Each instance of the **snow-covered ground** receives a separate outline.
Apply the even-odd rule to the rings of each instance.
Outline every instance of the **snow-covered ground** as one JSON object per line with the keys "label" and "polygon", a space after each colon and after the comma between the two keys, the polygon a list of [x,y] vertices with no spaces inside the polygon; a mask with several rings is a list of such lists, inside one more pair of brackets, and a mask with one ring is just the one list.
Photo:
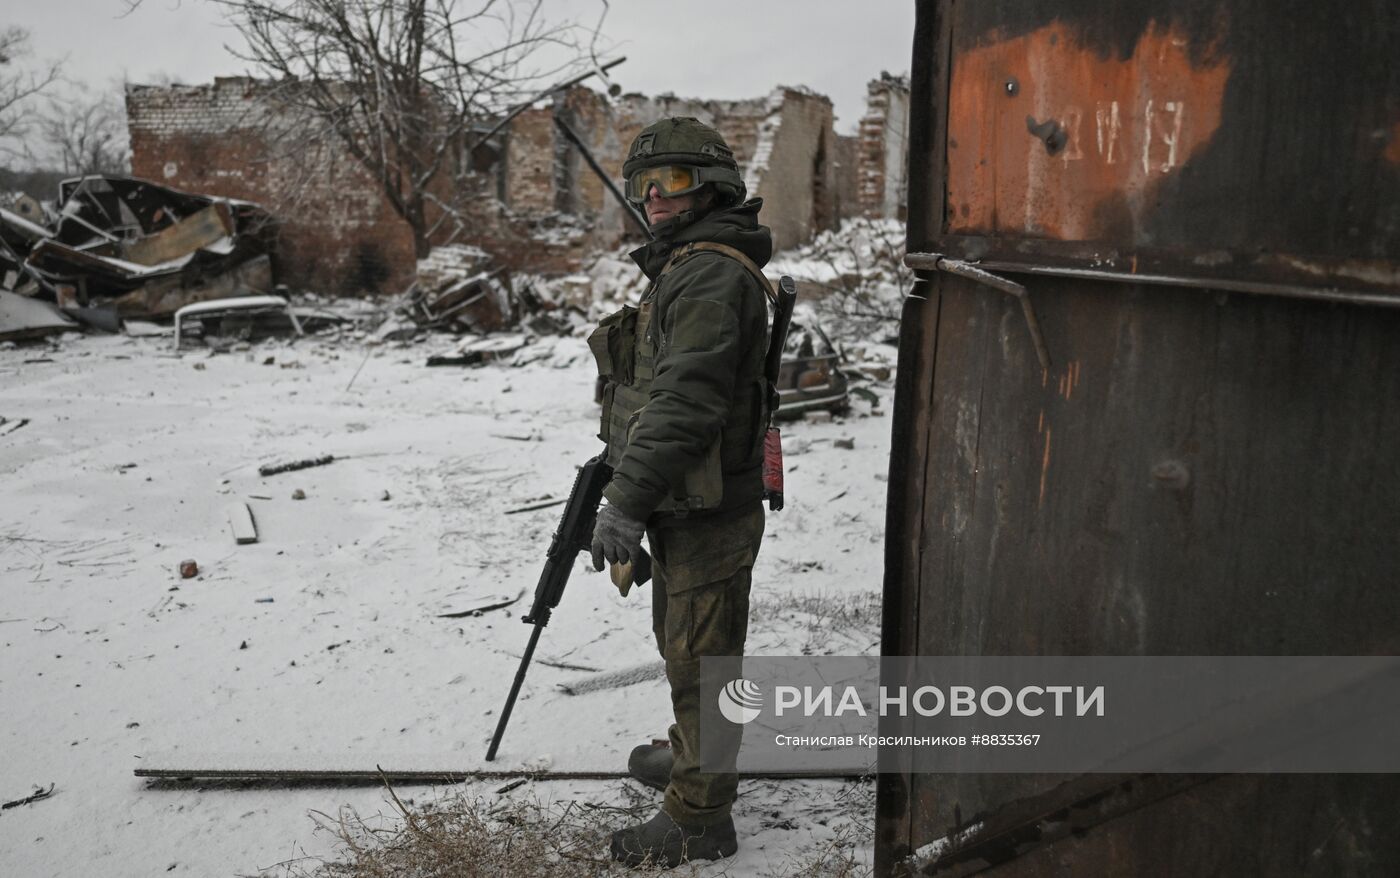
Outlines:
{"label": "snow-covered ground", "polygon": [[[432,344],[369,347],[326,339],[267,342],[230,354],[172,353],[169,338],[68,337],[55,345],[0,349],[0,566],[0,800],[9,801],[54,784],[53,797],[0,812],[0,876],[102,876],[282,874],[281,861],[333,854],[334,838],[314,831],[309,813],[349,805],[365,815],[388,810],[380,788],[155,785],[132,776],[143,763],[245,757],[292,766],[319,758],[467,770],[486,767],[484,750],[529,630],[520,621],[560,508],[506,515],[507,511],[568,493],[576,466],[598,451],[591,361],[581,338],[557,339],[533,349],[531,363],[465,369],[423,367]],[[880,584],[891,390],[883,386],[876,411],[862,398],[844,420],[786,425],[788,509],[772,515],[756,571],[750,653],[874,653],[879,623],[871,614],[834,624],[814,598],[875,595]],[[545,664],[559,662],[606,671],[654,661],[648,594],[620,598],[604,575],[585,572],[582,558],[541,645],[495,767],[548,766],[555,770],[622,770],[630,747],[665,733],[670,705],[661,679],[575,697],[555,685],[585,675]],[[743,845],[727,874],[760,874],[829,835],[832,802],[850,792],[841,782],[745,783],[736,816]],[[530,783],[515,794],[613,801],[626,781]],[[234,503],[249,504],[260,542],[236,546],[226,516]],[[523,593],[521,603],[476,617],[439,618],[490,596]],[[333,464],[262,478],[258,465],[327,455]],[[176,568],[184,558],[198,561],[200,576],[181,580]],[[399,789],[421,802],[442,790]],[[500,781],[466,788],[490,796]]]}

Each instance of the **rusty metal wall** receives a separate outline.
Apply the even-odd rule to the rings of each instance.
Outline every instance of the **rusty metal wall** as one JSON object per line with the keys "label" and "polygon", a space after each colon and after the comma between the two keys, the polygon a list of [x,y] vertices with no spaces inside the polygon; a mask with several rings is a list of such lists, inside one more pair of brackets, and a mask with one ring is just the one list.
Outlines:
{"label": "rusty metal wall", "polygon": [[[1400,67],[1389,59],[1400,30],[1398,4],[1208,3],[1026,3],[932,1],[919,4],[912,77],[909,250],[983,260],[1028,289],[1053,365],[1042,369],[1016,300],[965,278],[929,272],[905,307],[895,409],[886,552],[884,654],[1393,654],[1400,650],[1400,307],[1400,184]],[[877,794],[877,874],[896,874],[918,848],[977,824],[928,874],[1059,875],[1134,874],[1400,875],[1400,779],[1389,777],[1119,777],[884,775]],[[1124,278],[1090,279],[1095,267]]]}
{"label": "rusty metal wall", "polygon": [[1219,0],[1027,3],[1022,2],[945,2],[948,71],[940,82],[939,113],[946,116],[946,190],[937,201],[947,210],[937,230],[943,254],[999,263],[1185,277],[1216,282],[1328,288],[1397,297],[1400,292],[1400,66],[1391,62],[1400,31],[1394,2],[1379,0],[1333,4],[1291,0]]}

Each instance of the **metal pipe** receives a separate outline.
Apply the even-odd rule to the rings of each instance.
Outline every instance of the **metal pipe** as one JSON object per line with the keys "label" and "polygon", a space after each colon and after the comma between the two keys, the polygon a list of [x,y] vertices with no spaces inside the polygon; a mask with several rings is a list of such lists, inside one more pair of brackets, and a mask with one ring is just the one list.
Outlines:
{"label": "metal pipe", "polygon": [[1039,323],[1027,290],[1023,285],[991,273],[976,265],[962,261],[949,259],[938,254],[907,253],[904,260],[906,266],[914,270],[941,271],[963,277],[998,290],[1018,299],[1041,366],[1048,372],[1051,368],[1051,362]]}
{"label": "metal pipe", "polygon": [[554,85],[542,91],[511,109],[495,126],[473,144],[472,149],[488,141],[521,113],[543,98],[562,90],[569,88],[622,63],[627,59],[623,56],[577,76],[565,82]]}
{"label": "metal pipe", "polygon": [[[1203,278],[1173,275],[1145,274],[1097,269],[1089,269],[1000,261],[981,260],[976,264],[985,269],[1046,276],[1089,280],[1185,287],[1278,296],[1308,300],[1394,307],[1400,307],[1400,296],[1386,293],[1369,292],[1269,282],[1219,278]],[[921,264],[934,254],[908,254],[912,257],[920,257]],[[916,266],[906,260],[911,269]]]}
{"label": "metal pipe", "polygon": [[558,129],[577,149],[586,162],[621,206],[624,212],[637,226],[650,241],[653,237],[649,225],[630,203],[612,179],[597,162],[591,151],[569,125],[556,114],[552,118]]}

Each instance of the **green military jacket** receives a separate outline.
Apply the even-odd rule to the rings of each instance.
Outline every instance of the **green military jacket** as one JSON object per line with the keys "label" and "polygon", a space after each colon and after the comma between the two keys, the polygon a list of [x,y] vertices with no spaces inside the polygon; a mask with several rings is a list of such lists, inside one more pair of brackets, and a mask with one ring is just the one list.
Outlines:
{"label": "green military jacket", "polygon": [[601,436],[607,443],[615,475],[603,494],[610,503],[637,520],[647,521],[657,514],[705,514],[738,508],[762,499],[762,441],[767,419],[763,362],[767,341],[767,311],[762,285],[739,260],[714,251],[698,251],[671,259],[690,242],[710,242],[736,248],[760,268],[772,257],[770,229],[757,223],[762,200],[753,198],[741,206],[713,211],[673,234],[633,251],[632,257],[653,282],[637,307],[628,306],[604,320],[589,341],[605,383]]}

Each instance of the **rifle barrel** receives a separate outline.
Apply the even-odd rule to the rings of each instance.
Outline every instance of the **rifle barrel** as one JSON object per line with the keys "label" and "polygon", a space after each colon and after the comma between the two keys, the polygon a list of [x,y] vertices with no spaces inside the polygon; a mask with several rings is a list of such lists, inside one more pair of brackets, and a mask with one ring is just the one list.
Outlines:
{"label": "rifle barrel", "polygon": [[494,761],[499,746],[502,739],[518,695],[523,683],[534,652],[544,626],[543,624],[535,624],[515,677],[506,703],[497,725],[485,761]]}

